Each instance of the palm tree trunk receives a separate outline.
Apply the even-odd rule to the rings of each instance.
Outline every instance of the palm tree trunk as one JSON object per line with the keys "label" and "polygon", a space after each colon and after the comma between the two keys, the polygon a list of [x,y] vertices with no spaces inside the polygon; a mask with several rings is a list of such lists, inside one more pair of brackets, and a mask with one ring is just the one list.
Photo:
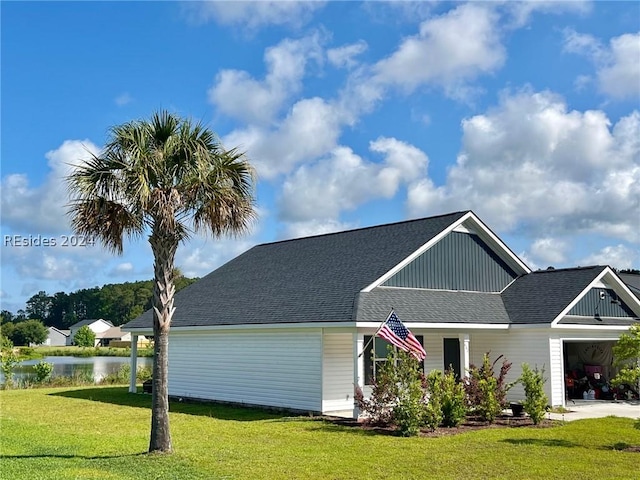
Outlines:
{"label": "palm tree trunk", "polygon": [[177,238],[170,235],[160,235],[154,231],[149,239],[154,256],[154,296],[153,300],[154,322],[154,356],[152,390],[152,407],[151,430],[149,452],[169,453],[173,451],[170,430],[169,417],[168,380],[168,347],[170,323],[175,309],[174,304],[174,288],[173,275],[174,259],[178,244]]}

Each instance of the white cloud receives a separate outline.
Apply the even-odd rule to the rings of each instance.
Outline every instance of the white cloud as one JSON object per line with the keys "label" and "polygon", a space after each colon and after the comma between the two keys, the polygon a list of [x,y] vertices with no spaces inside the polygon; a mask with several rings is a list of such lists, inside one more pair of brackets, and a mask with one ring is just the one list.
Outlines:
{"label": "white cloud", "polygon": [[133,98],[128,92],[124,92],[115,98],[115,102],[117,106],[121,107],[126,105],[132,102]]}
{"label": "white cloud", "polygon": [[501,6],[505,9],[506,13],[510,18],[511,28],[518,28],[524,26],[530,19],[533,14],[537,12],[548,14],[574,13],[583,14],[588,13],[591,9],[591,4],[590,0],[571,0],[567,1],[549,0],[519,1],[505,0]]}
{"label": "white cloud", "polygon": [[591,35],[579,33],[567,28],[565,34],[564,50],[570,53],[580,54],[586,56],[592,60],[596,66],[596,77],[599,90],[605,94],[615,99],[638,98],[640,94],[640,33],[629,33],[610,39],[609,46],[604,46],[600,40]]}
{"label": "white cloud", "polygon": [[640,258],[638,250],[634,250],[624,245],[620,244],[618,245],[605,247],[601,250],[579,261],[579,265],[607,265],[619,269],[628,269],[633,267],[635,262]]}
{"label": "white cloud", "polygon": [[224,138],[224,145],[238,147],[247,152],[261,179],[272,179],[280,174],[289,172],[298,164],[318,157],[329,151],[336,145],[344,115],[339,108],[318,97],[298,101],[291,109],[286,117],[274,129],[252,126],[232,132]]}
{"label": "white cloud", "polygon": [[336,147],[329,157],[321,160],[312,165],[303,165],[284,182],[280,203],[280,216],[286,222],[307,222],[315,219],[323,223],[335,224],[343,210],[352,210],[373,199],[394,197],[401,185],[409,184],[425,173],[428,163],[428,157],[417,148],[393,138],[380,138],[370,144],[370,150],[383,155],[384,159],[379,163],[364,160],[347,147]]}
{"label": "white cloud", "polygon": [[472,208],[488,223],[498,230],[526,229],[532,235],[549,236],[561,233],[598,233],[615,237],[631,242],[639,242],[638,213],[640,205],[640,113],[634,112],[611,127],[611,122],[602,111],[569,111],[562,98],[549,92],[535,93],[526,90],[513,95],[504,95],[499,105],[486,113],[463,120],[463,145],[455,166],[450,168],[445,186],[434,186],[428,179],[410,187],[408,203],[410,211],[414,214]]}
{"label": "white cloud", "polygon": [[441,16],[424,21],[421,25],[419,34],[406,38],[394,53],[377,63],[374,68],[376,81],[385,84],[395,84],[410,91],[422,84],[434,84],[442,86],[447,94],[453,97],[461,97],[459,90],[463,87],[465,81],[470,80],[481,74],[490,73],[501,67],[505,59],[505,49],[500,40],[499,15],[490,6],[474,3],[461,5]]}
{"label": "white cloud", "polygon": [[530,250],[530,254],[536,259],[536,263],[546,263],[550,265],[556,264],[557,265],[565,263],[567,259],[567,253],[569,246],[565,241],[549,237],[536,239],[531,246]]}
{"label": "white cloud", "polygon": [[133,273],[134,269],[133,263],[129,262],[122,262],[124,263],[120,263],[113,268],[110,272],[111,277],[112,276],[118,276],[127,275]]}
{"label": "white cloud", "polygon": [[368,47],[366,42],[362,40],[355,43],[327,50],[327,57],[330,63],[336,67],[341,68],[343,67],[350,68],[354,67],[357,63],[355,57],[366,51]]}
{"label": "white cloud", "polygon": [[50,170],[43,184],[35,187],[30,186],[28,177],[23,174],[14,174],[3,177],[0,188],[0,195],[2,207],[2,222],[4,227],[9,226],[13,231],[27,232],[31,234],[69,232],[69,224],[66,215],[66,205],[68,201],[67,188],[65,178],[71,173],[73,166],[78,164],[89,156],[90,152],[98,153],[99,148],[89,141],[67,140],[58,149],[47,152],[46,156]]}
{"label": "white cloud", "polygon": [[247,237],[240,240],[236,239],[208,239],[201,237],[193,239],[187,244],[179,248],[177,252],[175,264],[185,276],[191,278],[204,276],[220,266],[244,252],[256,244],[255,238]]}
{"label": "white cloud", "polygon": [[610,57],[606,63],[598,72],[598,78],[601,89],[609,95],[615,98],[638,98],[640,95],[640,33],[635,34],[626,34],[612,39],[610,43]]}
{"label": "white cloud", "polygon": [[300,91],[306,68],[311,60],[320,65],[323,60],[322,42],[320,34],[316,33],[298,40],[285,39],[277,45],[267,49],[264,56],[267,72],[263,81],[259,81],[251,77],[246,71],[232,70],[222,70],[216,77],[215,83],[208,91],[209,100],[223,113],[246,122],[262,124],[269,123],[281,109],[285,101]]}
{"label": "white cloud", "polygon": [[310,220],[298,221],[286,224],[286,226],[282,234],[282,238],[298,238],[318,235],[349,230],[357,227],[356,225],[346,222],[342,222],[332,219],[323,219],[319,220],[311,219]]}
{"label": "white cloud", "polygon": [[312,17],[315,11],[324,7],[325,2],[315,0],[299,1],[273,1],[269,0],[251,1],[226,1],[213,0],[209,1],[191,2],[186,8],[190,18],[197,23],[213,20],[223,25],[239,26],[251,30],[270,25],[300,27],[307,23]]}

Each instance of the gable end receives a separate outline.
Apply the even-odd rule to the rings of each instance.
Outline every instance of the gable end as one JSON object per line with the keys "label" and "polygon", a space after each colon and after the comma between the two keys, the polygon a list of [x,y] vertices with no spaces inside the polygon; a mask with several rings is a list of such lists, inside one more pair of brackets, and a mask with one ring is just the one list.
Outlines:
{"label": "gable end", "polygon": [[431,247],[387,280],[382,286],[397,287],[488,292],[500,292],[518,276],[515,271],[503,260],[476,234],[452,231]]}

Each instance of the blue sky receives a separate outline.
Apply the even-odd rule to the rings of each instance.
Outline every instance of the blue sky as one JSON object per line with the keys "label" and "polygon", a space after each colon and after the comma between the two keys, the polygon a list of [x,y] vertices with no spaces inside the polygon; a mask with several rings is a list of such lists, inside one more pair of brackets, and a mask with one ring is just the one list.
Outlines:
{"label": "blue sky", "polygon": [[[126,245],[124,255],[116,258],[98,246],[62,245],[71,232],[65,212],[66,194],[64,176],[91,151],[99,151],[110,126],[149,115],[161,107],[201,121],[218,133],[226,147],[243,148],[256,168],[259,218],[250,234],[240,239],[195,238],[180,248],[176,263],[188,276],[201,276],[258,243],[472,209],[533,269],[607,263],[618,268],[640,268],[640,5],[636,2],[294,2],[256,2],[2,2],[2,102],[1,147],[2,309],[18,310],[30,296],[43,289],[49,293],[152,278],[152,257],[145,238]],[[37,239],[53,239],[57,245],[35,245]]]}

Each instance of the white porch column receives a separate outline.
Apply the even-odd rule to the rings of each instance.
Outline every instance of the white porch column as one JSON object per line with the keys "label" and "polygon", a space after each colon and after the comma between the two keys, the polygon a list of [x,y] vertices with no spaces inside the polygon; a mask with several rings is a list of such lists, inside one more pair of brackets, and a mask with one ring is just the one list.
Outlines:
{"label": "white porch column", "polygon": [[464,334],[459,334],[459,338],[461,345],[460,353],[461,377],[464,378],[468,377],[470,364],[470,336],[466,333],[462,333]]}
{"label": "white porch column", "polygon": [[138,339],[138,335],[132,334],[131,339],[130,375],[129,393],[137,393],[136,381],[137,375],[137,353]]}
{"label": "white porch column", "polygon": [[[364,390],[364,356],[359,354],[363,353],[364,341],[364,335],[358,333],[357,328],[353,335],[353,358],[354,362],[353,367],[353,372],[354,394],[356,386],[363,390]],[[360,412],[354,400],[353,418],[358,418]]]}

